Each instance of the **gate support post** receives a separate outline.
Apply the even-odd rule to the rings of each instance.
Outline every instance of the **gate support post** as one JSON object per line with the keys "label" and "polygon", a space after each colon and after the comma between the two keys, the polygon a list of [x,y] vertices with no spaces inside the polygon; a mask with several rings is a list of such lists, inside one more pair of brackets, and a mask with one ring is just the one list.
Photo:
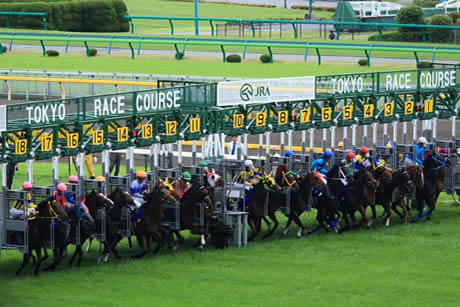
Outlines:
{"label": "gate support post", "polygon": [[403,144],[407,144],[407,122],[405,122],[407,121],[403,122],[403,129],[402,142]]}
{"label": "gate support post", "polygon": [[201,137],[201,154],[202,160],[206,160],[206,151],[205,147],[206,147],[205,141],[205,137],[203,137],[205,136]]}
{"label": "gate support post", "polygon": [[285,151],[285,134],[284,132],[280,132],[280,154],[283,158]]}
{"label": "gate support post", "polygon": [[343,150],[347,150],[348,146],[348,127],[343,127]]}
{"label": "gate support post", "polygon": [[[1,163],[1,167],[2,179],[2,192],[5,192],[7,184],[7,163]],[[3,208],[0,208],[0,210],[3,210]]]}
{"label": "gate support post", "polygon": [[271,144],[270,146],[271,140],[271,134],[268,130],[265,134],[266,138],[266,148],[265,152],[267,156],[270,154],[270,148]]}
{"label": "gate support post", "polygon": [[196,140],[193,140],[192,143],[192,165],[197,165],[197,156],[196,154],[197,144]]}
{"label": "gate support post", "polygon": [[396,121],[392,122],[393,128],[393,141],[396,145],[398,142],[398,123],[399,122]]}
{"label": "gate support post", "polygon": [[333,126],[329,129],[331,129],[331,149],[334,150],[335,148],[336,131],[336,128],[337,127]]}
{"label": "gate support post", "polygon": [[433,140],[436,141],[437,137],[437,117],[436,117],[432,119],[432,132]]}
{"label": "gate support post", "polygon": [[454,141],[456,138],[456,115],[453,115],[451,118],[452,128],[451,126],[452,132],[452,137]]}
{"label": "gate support post", "polygon": [[288,130],[287,132],[288,136],[288,147],[289,151],[292,151],[292,132],[293,132],[292,130]]}
{"label": "gate support post", "polygon": [[377,123],[372,123],[373,133],[373,137],[372,139],[374,149],[377,145],[377,133],[378,127]]}
{"label": "gate support post", "polygon": [[178,140],[177,142],[178,152],[178,167],[181,171],[182,169],[183,162],[182,155],[182,140]]}
{"label": "gate support post", "polygon": [[149,160],[150,166],[150,171],[152,171],[152,173],[155,169],[155,155],[156,143],[155,143],[151,145],[150,145],[149,149],[150,155],[150,162]]}
{"label": "gate support post", "polygon": [[322,130],[323,134],[322,132],[322,145],[321,145],[323,153],[326,149],[327,145],[327,130],[328,129],[324,128]]}
{"label": "gate support post", "polygon": [[367,146],[368,142],[368,127],[369,126],[365,125],[364,124],[363,129],[362,146]]}
{"label": "gate support post", "polygon": [[388,142],[388,124],[386,123],[384,123],[383,128],[384,129],[383,136],[383,143],[385,146]]}
{"label": "gate support post", "polygon": [[310,128],[309,131],[310,135],[309,136],[309,144],[310,142],[309,148],[310,154],[313,154],[314,148],[314,128]]}
{"label": "gate support post", "polygon": [[[53,186],[56,186],[58,181],[59,181],[59,156],[52,156],[52,170]],[[68,158],[71,159],[71,157]],[[6,178],[5,176],[4,178]]]}
{"label": "gate support post", "polygon": [[248,134],[244,134],[243,137],[244,141],[244,145],[243,149],[244,155],[246,158],[248,155]]}
{"label": "gate support post", "polygon": [[258,156],[261,156],[263,153],[263,134],[259,134],[259,138],[258,151]]}
{"label": "gate support post", "polygon": [[[104,149],[101,154],[101,158],[102,174],[105,178],[107,178],[111,175],[110,172],[109,165],[110,167],[109,158],[109,151],[106,149]],[[108,178],[105,182],[105,191],[109,191],[108,180]]]}
{"label": "gate support post", "polygon": [[352,149],[356,149],[356,133],[357,125],[355,124],[353,125],[352,126]]}
{"label": "gate support post", "polygon": [[134,168],[134,146],[130,146],[127,148],[126,157],[126,164],[127,166],[126,171],[130,178],[130,182],[134,180],[134,176],[133,172]]}
{"label": "gate support post", "polygon": [[413,122],[413,140],[412,144],[416,144],[417,138],[417,119],[415,119],[411,122]]}
{"label": "gate support post", "polygon": [[27,159],[26,161],[27,165],[27,181],[32,182],[33,180],[33,161],[35,160],[31,159]]}
{"label": "gate support post", "polygon": [[306,131],[304,130],[302,130],[301,135],[301,153],[304,154],[306,153]]}

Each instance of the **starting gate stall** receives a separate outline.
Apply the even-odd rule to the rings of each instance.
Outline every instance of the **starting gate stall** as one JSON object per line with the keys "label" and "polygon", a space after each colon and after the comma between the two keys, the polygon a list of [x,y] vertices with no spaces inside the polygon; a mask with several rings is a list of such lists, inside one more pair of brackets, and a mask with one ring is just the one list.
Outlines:
{"label": "starting gate stall", "polygon": [[[376,157],[380,159],[384,159],[385,161],[385,166],[389,168],[393,171],[395,171],[398,167],[398,165],[397,152],[395,147],[379,146],[377,146],[375,152],[376,150]],[[392,195],[392,202],[396,201],[395,200],[395,194],[393,190]]]}
{"label": "starting gate stall", "polygon": [[[445,192],[450,195],[454,195],[456,191],[458,191],[460,187],[460,179],[460,167],[457,163],[457,159],[456,154],[454,156],[452,153],[453,150],[456,150],[456,144],[458,140],[455,141],[436,141],[435,146],[436,144],[436,150],[440,149],[439,150],[439,155],[443,158],[449,158],[451,165],[451,167],[446,168],[446,173],[444,179],[445,186],[444,187]],[[457,180],[457,172],[458,174],[459,180]]]}
{"label": "starting gate stall", "polygon": [[[162,204],[164,213],[165,211],[165,216],[161,225],[169,228],[173,230],[181,230],[180,219],[180,203],[177,199],[176,201],[169,201]],[[155,182],[168,180],[169,183],[173,184],[176,191],[178,191],[179,185],[180,171],[178,168],[170,169],[166,169],[158,168],[154,170],[152,178]],[[199,219],[204,221],[204,211],[200,209],[200,214]]]}
{"label": "starting gate stall", "polygon": [[[49,198],[53,195],[54,190],[54,186],[34,186],[32,190],[32,199],[35,204],[38,204],[40,201],[45,200]],[[52,219],[50,225],[50,238],[48,242],[46,243],[46,247],[50,249],[54,249],[54,219]]]}
{"label": "starting gate stall", "polygon": [[238,160],[221,160],[214,163],[208,163],[208,168],[213,171],[222,176],[223,180],[223,186],[219,186],[214,188],[215,195],[214,200],[213,218],[215,222],[213,226],[217,229],[212,235],[218,235],[223,234],[226,239],[225,245],[235,247],[247,246],[247,230],[248,212],[244,211],[239,211],[237,204],[241,204],[242,208],[245,208],[245,188],[239,188],[234,186],[234,179],[240,172],[245,170],[244,161]]}
{"label": "starting gate stall", "polygon": [[[311,155],[305,154],[294,154],[294,155],[290,157],[289,164],[289,169],[295,172],[297,175],[302,176],[306,176],[310,170],[311,160]],[[309,201],[306,208],[304,210],[308,212],[311,211],[311,201]],[[290,212],[286,212],[287,215]]]}
{"label": "starting gate stall", "polygon": [[[288,170],[289,168],[290,170],[291,160],[292,156],[290,157],[271,157],[269,158],[271,170],[272,170],[274,175],[272,176],[276,176],[276,169],[280,166],[286,166]],[[289,187],[282,187],[281,196],[281,203],[285,203],[285,206],[281,206],[279,209],[284,214],[289,215],[290,213],[291,201],[291,194],[290,192],[291,188]],[[269,199],[267,196],[267,202],[266,200],[264,211],[264,215],[267,216],[268,214],[269,203]]]}
{"label": "starting gate stall", "polygon": [[[96,218],[94,217],[96,224],[96,230],[94,234],[98,241],[102,242],[106,240],[106,216],[105,207],[98,209]],[[96,190],[106,195],[106,184],[104,181],[100,181],[95,179],[83,179],[83,192],[78,199],[85,197],[93,190]],[[80,220],[77,227],[80,228]]]}
{"label": "starting gate stall", "polygon": [[334,150],[333,155],[333,165],[330,166],[332,166],[337,165],[340,161],[345,159],[348,152],[349,151],[341,150]]}
{"label": "starting gate stall", "polygon": [[[73,210],[75,210],[82,196],[81,189],[81,185],[78,183],[66,183],[67,187],[67,193],[68,193],[73,196],[74,200],[75,200],[75,204],[71,204],[67,203],[66,206],[71,206]],[[80,245],[80,222],[78,219],[76,222],[75,229],[75,233],[70,232],[70,240],[76,245]]]}
{"label": "starting gate stall", "polygon": [[[131,180],[130,175],[126,175],[122,176],[106,176],[107,181],[106,182],[107,185],[106,188],[108,192],[108,195],[118,188],[125,191],[129,191],[129,187]],[[132,234],[131,211],[127,206],[123,206],[121,213],[121,219],[119,225],[119,232],[122,237],[130,238]],[[100,233],[100,238],[96,238],[100,241],[105,240],[106,219],[105,210],[99,210],[97,220],[99,219],[99,223],[96,223],[98,231],[96,231]]]}
{"label": "starting gate stall", "polygon": [[[28,215],[27,213],[29,208],[27,200],[28,196],[26,191],[4,189],[3,194],[3,198],[1,212],[0,216],[3,216],[2,232],[1,230],[2,237],[0,241],[2,243],[1,248],[4,249],[14,249],[18,250],[22,253],[26,253],[28,250]],[[12,215],[11,209],[17,201],[24,203],[24,214],[16,216]]]}

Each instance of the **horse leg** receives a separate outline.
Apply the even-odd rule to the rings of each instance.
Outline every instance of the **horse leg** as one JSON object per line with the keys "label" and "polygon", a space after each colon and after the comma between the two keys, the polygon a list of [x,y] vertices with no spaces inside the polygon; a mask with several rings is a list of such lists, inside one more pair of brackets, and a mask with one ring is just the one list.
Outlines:
{"label": "horse leg", "polygon": [[256,224],[253,218],[250,218],[249,221],[249,225],[252,231],[252,233],[250,237],[249,236],[248,241],[252,241],[256,237],[258,233],[257,229]]}
{"label": "horse leg", "polygon": [[359,211],[361,215],[361,220],[359,224],[359,226],[363,225],[368,219],[366,211],[366,208],[362,206],[360,206]]}
{"label": "horse leg", "polygon": [[140,244],[143,251],[133,256],[131,256],[131,259],[138,259],[144,257],[148,252],[148,245],[146,236],[142,235],[143,236],[138,237],[139,244]]}
{"label": "horse leg", "polygon": [[73,265],[72,264],[75,259],[79,249],[79,247],[81,248],[81,246],[80,246],[76,246],[75,252],[73,254],[69,262],[69,265]]}
{"label": "horse leg", "polygon": [[302,231],[304,234],[308,234],[308,231],[304,226],[299,217],[299,215],[296,211],[291,214],[292,216],[293,214],[292,218],[293,220],[299,228],[298,229],[296,234],[298,238],[300,238],[302,234]]}
{"label": "horse leg", "polygon": [[34,275],[37,276],[39,271],[42,259],[41,256],[41,247],[39,247],[35,249],[35,251],[37,255],[37,262],[35,268]]}
{"label": "horse leg", "polygon": [[132,242],[131,237],[126,238],[128,239],[129,248],[133,249],[132,248]]}
{"label": "horse leg", "polygon": [[376,211],[376,206],[375,204],[371,204],[372,218],[368,223],[367,225],[369,229],[371,227],[374,221],[375,221],[377,216]]}
{"label": "horse leg", "polygon": [[157,254],[160,249],[164,244],[163,243],[162,236],[159,232],[155,232],[154,235],[153,235],[157,244],[156,243],[156,247],[153,251],[152,254]]}
{"label": "horse leg", "polygon": [[90,253],[93,239],[95,238],[92,237],[90,238],[89,239],[88,244],[86,250],[87,253]]}
{"label": "horse leg", "polygon": [[276,215],[274,211],[270,211],[268,214],[270,218],[274,223],[274,227],[266,234],[263,237],[263,239],[268,237],[272,235],[273,235],[274,231],[278,228],[279,224],[278,219],[277,221]]}
{"label": "horse leg", "polygon": [[389,203],[386,203],[384,207],[386,214],[384,225],[389,228],[390,222],[392,211]]}
{"label": "horse leg", "polygon": [[98,264],[101,264],[103,262],[107,262],[110,255],[110,250],[109,243],[106,241],[101,242],[101,243],[104,247],[102,254],[98,259]]}
{"label": "horse leg", "polygon": [[78,248],[78,254],[77,267],[80,267],[82,259],[83,253],[82,245],[79,245]]}
{"label": "horse leg", "polygon": [[351,228],[349,224],[348,214],[344,212],[343,215],[343,216],[345,223],[345,227],[340,230],[339,233],[342,233],[349,230]]}
{"label": "horse leg", "polygon": [[44,246],[42,247],[44,256],[41,258],[41,261],[46,261],[44,260],[48,259],[48,253],[46,247],[47,246]]}
{"label": "horse leg", "polygon": [[177,250],[178,248],[179,247],[183,245],[185,241],[185,240],[182,235],[181,235],[179,230],[173,230],[173,232],[176,236],[177,240],[178,240],[176,245],[173,248],[173,250]]}
{"label": "horse leg", "polygon": [[324,224],[324,214],[321,209],[318,209],[316,217],[317,222],[318,220],[319,225],[310,231],[309,230],[308,234],[312,234],[316,232],[322,227],[324,228],[327,233],[328,231],[328,230],[326,226]]}
{"label": "horse leg", "polygon": [[292,222],[292,211],[290,215],[289,214],[288,220],[285,227],[283,231],[283,235],[287,235],[288,230],[290,225]]}
{"label": "horse leg", "polygon": [[64,250],[65,252],[65,247],[64,247],[60,246],[62,247],[58,247],[54,250],[54,254],[55,258],[53,264],[52,264],[46,268],[45,267],[45,271],[54,271],[58,265],[59,265],[63,258]]}
{"label": "horse leg", "polygon": [[31,254],[29,253],[25,253],[23,256],[23,261],[20,267],[16,272],[16,275],[19,276],[19,275],[24,268],[26,267],[30,260],[31,256]]}

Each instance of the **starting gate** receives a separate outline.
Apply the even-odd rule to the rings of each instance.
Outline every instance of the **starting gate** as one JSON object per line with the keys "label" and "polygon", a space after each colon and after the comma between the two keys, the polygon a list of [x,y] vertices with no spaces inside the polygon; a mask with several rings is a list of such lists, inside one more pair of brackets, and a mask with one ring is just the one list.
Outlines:
{"label": "starting gate", "polygon": [[[174,230],[181,230],[180,219],[180,202],[176,200],[177,201],[170,201],[163,203],[163,208],[165,216],[161,225]],[[177,168],[171,169],[167,169],[157,168],[155,171],[153,176],[154,182],[158,182],[158,180],[167,180],[174,185],[176,190],[178,190],[178,181],[180,177],[180,170]],[[200,209],[200,216],[204,218],[204,214],[202,215]]]}
{"label": "starting gate", "polygon": [[[2,243],[1,249],[16,249],[25,254],[28,250],[28,210],[28,192],[19,190],[20,191],[5,189],[3,193],[3,205],[1,209],[4,220],[2,232],[3,237],[1,241]],[[24,210],[22,215],[15,216],[12,210],[15,202],[22,202],[24,205]]]}
{"label": "starting gate", "polygon": [[[123,206],[121,212],[121,219],[119,225],[119,232],[122,237],[130,238],[132,234],[131,211],[127,206]],[[112,193],[116,189],[118,188],[122,190],[129,191],[130,178],[129,174],[124,176],[108,176],[107,184],[108,194]],[[105,241],[106,217],[105,210],[100,210],[96,219],[100,221],[97,224],[96,222],[98,231],[100,234],[100,242],[103,238]]]}

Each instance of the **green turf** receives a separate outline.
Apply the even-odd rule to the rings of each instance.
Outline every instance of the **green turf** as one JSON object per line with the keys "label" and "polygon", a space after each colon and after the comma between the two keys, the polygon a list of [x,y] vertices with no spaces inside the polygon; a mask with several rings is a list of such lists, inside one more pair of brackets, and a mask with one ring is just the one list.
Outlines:
{"label": "green turf", "polygon": [[258,77],[284,77],[341,73],[392,70],[400,70],[415,69],[415,65],[395,64],[373,64],[370,68],[359,66],[355,63],[331,62],[325,61],[319,67],[313,57],[308,62],[298,61],[277,61],[275,56],[275,64],[264,64],[256,60],[246,60],[242,63],[223,63],[215,58],[192,57],[179,61],[175,60],[172,56],[143,56],[133,60],[129,59],[126,55],[101,55],[94,58],[89,58],[73,54],[56,58],[35,56],[11,53],[13,54],[5,54],[1,59],[6,59],[2,64],[2,69],[37,69],[67,71],[84,71],[113,72],[184,75],[239,77],[253,78]]}
{"label": "green turf", "polygon": [[[391,228],[385,229],[379,220],[371,230],[364,229],[340,235],[321,232],[314,235],[297,239],[293,227],[285,238],[278,230],[272,238],[263,241],[259,238],[246,249],[234,249],[216,250],[210,247],[201,253],[193,250],[191,246],[196,238],[188,238],[184,247],[176,253],[164,248],[157,256],[149,255],[141,261],[128,260],[138,249],[130,250],[124,240],[119,248],[124,259],[116,260],[111,258],[108,264],[96,265],[97,252],[94,246],[91,254],[84,254],[82,268],[68,267],[68,256],[55,273],[42,272],[38,278],[33,277],[33,268],[29,266],[22,277],[16,278],[13,274],[20,264],[21,254],[16,251],[3,251],[0,261],[0,282],[1,306],[34,306],[41,304],[48,306],[79,306],[84,305],[107,306],[242,306],[304,306],[308,305],[325,306],[458,306],[460,302],[458,272],[460,268],[458,263],[460,222],[460,207],[454,206],[450,197],[442,196],[431,221],[423,220],[417,224],[401,225],[398,217],[393,217]],[[50,183],[50,164],[36,163],[37,184]],[[315,227],[314,212],[302,215],[302,220],[308,228]],[[18,180],[26,174],[22,166],[17,176]],[[73,246],[67,252],[73,253]]]}

